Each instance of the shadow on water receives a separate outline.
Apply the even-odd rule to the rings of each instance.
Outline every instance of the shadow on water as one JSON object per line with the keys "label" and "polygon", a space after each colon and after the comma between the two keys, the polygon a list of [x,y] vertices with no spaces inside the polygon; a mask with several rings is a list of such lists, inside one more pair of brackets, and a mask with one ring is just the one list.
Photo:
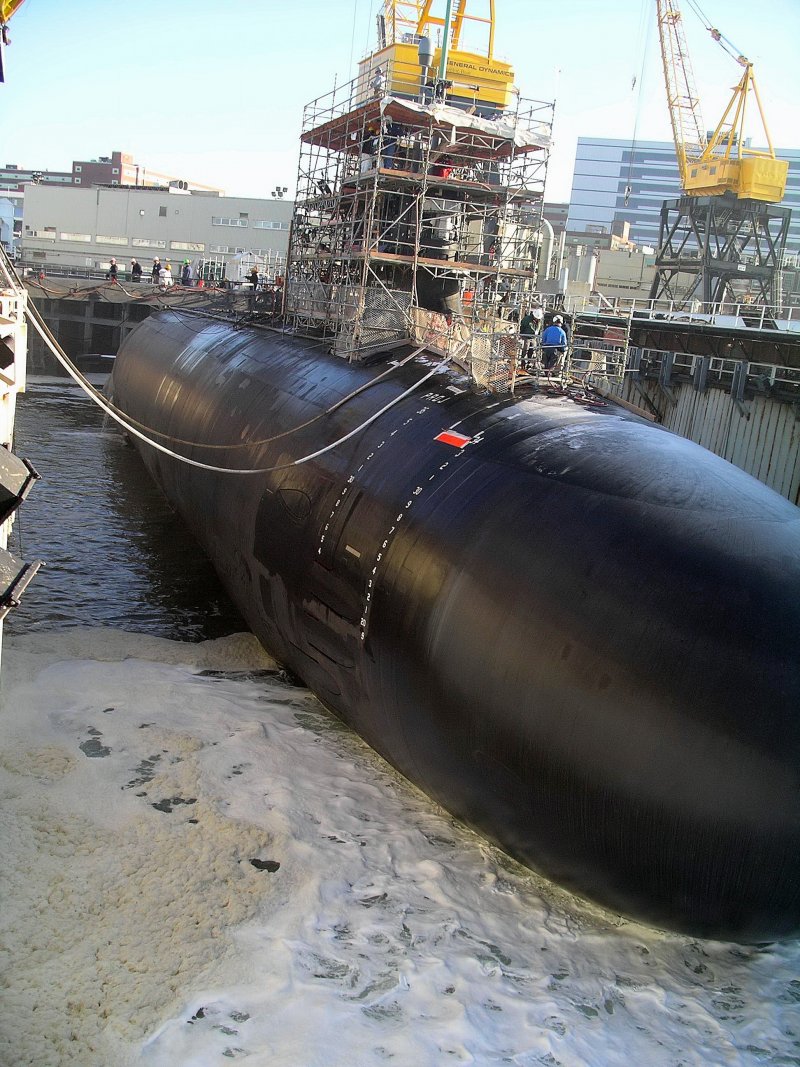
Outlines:
{"label": "shadow on water", "polygon": [[194,538],[149,478],[136,451],[126,441],[122,431],[72,382],[58,377],[32,377],[18,403],[14,451],[30,460],[42,476],[18,514],[9,547],[28,560],[41,559],[46,563],[6,623],[10,634],[73,626],[111,626],[168,638],[193,641],[217,637],[248,629]]}

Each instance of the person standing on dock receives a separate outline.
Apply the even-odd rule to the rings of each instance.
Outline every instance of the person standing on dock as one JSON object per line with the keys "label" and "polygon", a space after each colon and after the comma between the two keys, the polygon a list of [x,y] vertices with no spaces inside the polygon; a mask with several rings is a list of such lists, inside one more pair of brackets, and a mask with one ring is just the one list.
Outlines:
{"label": "person standing on dock", "polygon": [[188,259],[183,262],[181,273],[181,285],[185,287],[191,287],[192,283],[191,271],[191,267]]}
{"label": "person standing on dock", "polygon": [[137,284],[141,281],[142,273],[142,268],[140,263],[134,258],[133,258],[130,265],[131,277],[132,282]]}
{"label": "person standing on dock", "polygon": [[107,273],[106,278],[111,280],[112,283],[117,283],[118,269],[116,261],[114,257],[111,257],[109,269]]}
{"label": "person standing on dock", "polygon": [[159,285],[161,266],[159,257],[154,257],[153,262],[152,270],[151,272],[152,284]]}
{"label": "person standing on dock", "polygon": [[567,344],[567,337],[562,325],[563,321],[562,317],[557,315],[553,319],[552,323],[544,331],[542,335],[542,346],[543,364],[545,371],[555,370],[566,352]]}

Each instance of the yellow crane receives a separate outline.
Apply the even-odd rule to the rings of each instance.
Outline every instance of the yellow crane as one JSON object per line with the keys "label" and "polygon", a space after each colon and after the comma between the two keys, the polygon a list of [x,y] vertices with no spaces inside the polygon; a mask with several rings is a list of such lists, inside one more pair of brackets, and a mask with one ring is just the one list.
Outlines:
{"label": "yellow crane", "polygon": [[4,48],[10,43],[10,39],[8,31],[8,23],[12,15],[17,11],[25,0],[0,0],[0,83],[5,80],[4,55],[3,54]]}
{"label": "yellow crane", "polygon": [[22,4],[25,0],[0,0],[0,25],[5,25]]}
{"label": "yellow crane", "polygon": [[[513,66],[494,56],[495,0],[420,0],[384,0],[378,19],[378,48],[359,64],[361,75],[366,78],[379,68],[387,75],[387,91],[402,96],[416,96],[419,86],[420,69],[418,48],[421,37],[430,39],[432,48],[430,69],[452,84],[448,98],[502,109],[511,105],[514,80]],[[474,40],[474,47],[465,48],[465,36],[469,29]]]}
{"label": "yellow crane", "polygon": [[[677,0],[656,0],[660,44],[669,109],[683,191],[690,196],[714,196],[732,192],[738,199],[747,198],[777,204],[784,196],[789,163],[776,157],[756,84],[752,62],[732,48],[720,31],[704,20],[709,33],[744,69],[727,106],[712,135],[706,137],[684,32],[682,16]],[[744,129],[750,95],[755,101],[768,147],[767,151],[757,151],[746,147]]]}
{"label": "yellow crane", "polygon": [[[753,74],[753,64],[701,14],[697,0],[687,0],[711,35],[744,70],[713,133],[706,134],[686,43],[678,0],[656,0],[660,43],[666,89],[682,189],[681,198],[663,201],[655,272],[650,294],[652,300],[667,300],[680,307],[693,306],[698,299],[705,305],[720,305],[726,301],[751,301],[772,305],[780,299],[780,276],[791,213],[779,204],[784,195],[789,163],[776,157]],[[767,143],[767,150],[750,149],[744,135],[749,99],[754,99]]]}

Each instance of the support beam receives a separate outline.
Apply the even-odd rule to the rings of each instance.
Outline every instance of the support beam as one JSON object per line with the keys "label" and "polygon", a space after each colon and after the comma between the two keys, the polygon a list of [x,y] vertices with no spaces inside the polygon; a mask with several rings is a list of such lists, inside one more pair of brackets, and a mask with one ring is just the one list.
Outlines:
{"label": "support beam", "polygon": [[740,199],[727,195],[710,197],[683,197],[665,202],[662,206],[656,272],[649,298],[672,300],[678,308],[683,308],[698,300],[705,304],[747,300],[768,305],[777,303],[777,288],[791,214],[789,209],[751,199]]}

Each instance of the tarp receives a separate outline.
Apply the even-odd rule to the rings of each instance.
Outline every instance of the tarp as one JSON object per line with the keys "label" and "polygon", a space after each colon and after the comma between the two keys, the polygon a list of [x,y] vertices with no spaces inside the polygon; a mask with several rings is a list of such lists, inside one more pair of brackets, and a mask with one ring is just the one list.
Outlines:
{"label": "tarp", "polygon": [[517,152],[550,147],[551,141],[550,134],[535,130],[505,113],[497,119],[484,117],[444,103],[425,105],[407,99],[388,97],[381,100],[381,113],[396,121],[418,126],[424,124],[426,119],[432,120],[432,124],[438,128],[450,128],[458,134],[465,132],[477,132],[492,140],[513,145]]}
{"label": "tarp", "polygon": [[446,132],[450,140],[469,138],[471,158],[498,158],[548,148],[551,142],[548,124],[540,123],[538,130],[526,122],[504,113],[496,119],[483,117],[444,103],[421,104],[408,98],[386,96],[369,100],[356,107],[304,132],[300,140],[336,151],[360,151],[357,133],[372,123],[378,124],[382,118],[419,128],[430,126]]}

